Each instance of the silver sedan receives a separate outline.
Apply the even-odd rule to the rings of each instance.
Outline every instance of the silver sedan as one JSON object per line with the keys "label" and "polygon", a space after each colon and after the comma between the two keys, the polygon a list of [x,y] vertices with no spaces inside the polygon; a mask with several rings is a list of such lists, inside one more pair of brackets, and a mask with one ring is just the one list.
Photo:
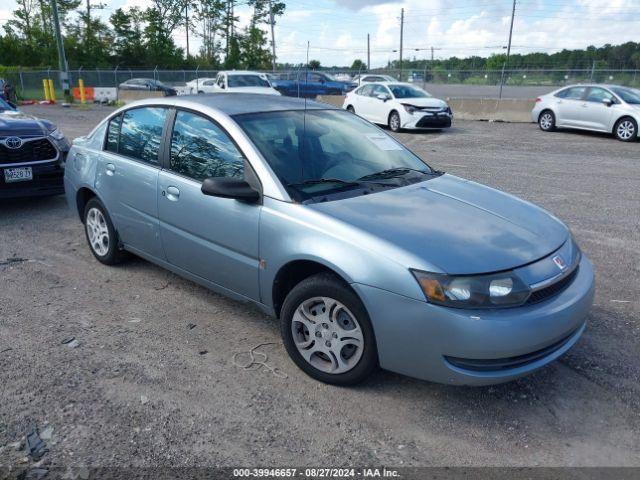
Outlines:
{"label": "silver sedan", "polygon": [[637,140],[638,134],[638,126],[640,122],[640,90],[614,85],[575,85],[560,89],[537,98],[532,113],[532,120],[537,123],[543,131],[552,131],[558,128],[568,128],[611,133],[620,140],[628,142]]}

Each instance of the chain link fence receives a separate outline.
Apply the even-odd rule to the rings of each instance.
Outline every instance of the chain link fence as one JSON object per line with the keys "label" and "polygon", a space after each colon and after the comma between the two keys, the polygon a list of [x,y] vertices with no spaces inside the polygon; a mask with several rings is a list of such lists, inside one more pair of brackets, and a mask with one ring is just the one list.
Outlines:
{"label": "chain link fence", "polygon": [[[550,90],[564,85],[578,83],[611,83],[640,88],[640,70],[556,69],[523,69],[509,69],[504,72],[505,85],[510,87],[527,86],[548,87]],[[499,85],[502,77],[502,70],[448,70],[438,67],[419,70],[415,69],[406,69],[402,71],[395,69],[375,69],[368,71],[357,71],[345,69],[324,69],[320,71],[331,75],[337,80],[349,81],[359,74],[367,74],[389,75],[399,80],[412,82],[418,85],[456,85],[495,86]],[[194,79],[215,77],[218,71],[200,69],[188,70],[133,69],[119,67],[111,69],[79,69],[69,71],[71,86],[78,86],[78,80],[82,78],[86,87],[116,87],[121,83],[132,78],[153,78],[171,86],[180,86]],[[56,97],[63,98],[58,71],[53,69],[44,70],[7,70],[0,72],[0,76],[13,86],[19,99],[43,99],[42,79],[52,79],[56,89]],[[277,78],[281,75],[301,72],[301,69],[294,70],[262,71]]]}

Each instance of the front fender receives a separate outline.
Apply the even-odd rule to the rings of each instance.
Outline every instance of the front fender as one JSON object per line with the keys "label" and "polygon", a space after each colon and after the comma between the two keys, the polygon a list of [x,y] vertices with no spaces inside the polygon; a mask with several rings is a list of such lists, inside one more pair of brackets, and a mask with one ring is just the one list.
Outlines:
{"label": "front fender", "polygon": [[424,296],[418,284],[403,261],[400,254],[396,255],[393,246],[381,244],[379,240],[352,227],[302,205],[265,198],[260,221],[260,258],[262,262],[262,268],[260,272],[260,288],[262,303],[273,308],[273,286],[276,275],[284,265],[297,260],[306,260],[318,263],[334,271],[347,282],[369,285],[419,300],[424,300]]}

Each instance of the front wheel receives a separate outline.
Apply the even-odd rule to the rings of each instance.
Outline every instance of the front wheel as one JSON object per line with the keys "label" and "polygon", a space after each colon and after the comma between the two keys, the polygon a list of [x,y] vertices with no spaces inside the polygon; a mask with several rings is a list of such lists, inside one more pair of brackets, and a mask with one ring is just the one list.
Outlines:
{"label": "front wheel", "polygon": [[296,365],[311,377],[322,382],[337,385],[352,385],[363,381],[377,368],[378,362],[374,334],[366,309],[356,294],[340,279],[330,274],[320,274],[305,279],[290,292],[284,302],[281,313],[281,333],[286,349]]}
{"label": "front wheel", "polygon": [[548,110],[543,111],[539,117],[538,122],[540,129],[547,132],[555,130],[556,119],[554,113]]}
{"label": "front wheel", "polygon": [[401,121],[399,113],[395,111],[394,111],[389,115],[388,124],[389,128],[394,132],[399,132],[401,128]]}
{"label": "front wheel", "polygon": [[638,126],[636,121],[632,118],[628,117],[624,117],[617,122],[614,128],[614,134],[618,140],[626,142],[636,141],[638,134]]}

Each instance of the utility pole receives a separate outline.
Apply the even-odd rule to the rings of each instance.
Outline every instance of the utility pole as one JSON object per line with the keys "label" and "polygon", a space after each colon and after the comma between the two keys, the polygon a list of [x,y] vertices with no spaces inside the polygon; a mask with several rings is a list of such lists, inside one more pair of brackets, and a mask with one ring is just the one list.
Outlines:
{"label": "utility pole", "polygon": [[68,68],[60,26],[57,3],[57,0],[51,0],[52,13],[55,32],[58,52],[59,68],[60,73],[59,74],[60,82],[64,92],[65,97],[68,97],[70,93],[69,82]]}
{"label": "utility pole", "polygon": [[399,80],[402,81],[403,59],[403,38],[404,16],[404,8],[401,9],[400,28],[400,37],[399,60],[399,68],[400,72],[399,76]]}
{"label": "utility pole", "polygon": [[270,22],[272,46],[272,66],[274,73],[276,70],[276,47],[274,29],[274,17],[272,5],[272,0],[269,0],[269,8]]}
{"label": "utility pole", "polygon": [[367,70],[370,71],[370,34],[367,34]]}
{"label": "utility pole", "polygon": [[503,64],[499,93],[499,99],[502,99],[502,94],[505,76],[505,70],[509,60],[511,46],[513,29],[515,13],[516,5],[516,0],[513,0],[512,12],[511,19],[507,51],[505,62]]}
{"label": "utility pole", "polygon": [[185,2],[185,19],[186,39],[186,59],[188,60],[190,55],[189,48],[189,27],[188,6],[188,2]]}

